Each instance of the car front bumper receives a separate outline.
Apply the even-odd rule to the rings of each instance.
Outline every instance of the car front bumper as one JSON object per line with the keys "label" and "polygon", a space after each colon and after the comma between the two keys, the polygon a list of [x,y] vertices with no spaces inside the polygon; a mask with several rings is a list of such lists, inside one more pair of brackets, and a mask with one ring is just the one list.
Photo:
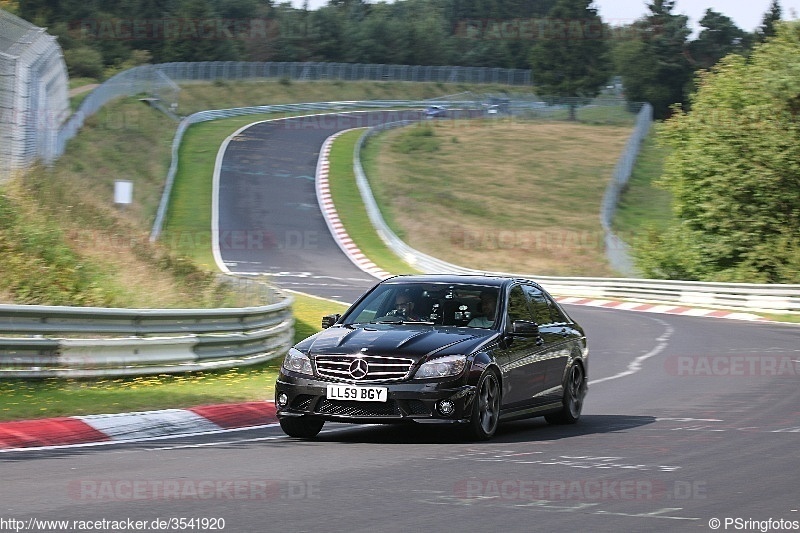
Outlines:
{"label": "car front bumper", "polygon": [[[275,385],[275,399],[278,418],[299,417],[311,417],[331,421],[354,423],[400,423],[405,422],[450,423],[464,423],[468,421],[473,399],[475,395],[475,386],[465,385],[462,380],[390,383],[382,382],[361,383],[324,381],[308,377],[302,377],[282,372]],[[386,402],[337,400],[327,398],[327,385],[332,383],[359,386],[369,386],[386,387],[388,394]],[[442,414],[441,403],[444,399],[452,402],[453,411],[449,414]],[[282,405],[280,398],[283,393],[287,400]]]}

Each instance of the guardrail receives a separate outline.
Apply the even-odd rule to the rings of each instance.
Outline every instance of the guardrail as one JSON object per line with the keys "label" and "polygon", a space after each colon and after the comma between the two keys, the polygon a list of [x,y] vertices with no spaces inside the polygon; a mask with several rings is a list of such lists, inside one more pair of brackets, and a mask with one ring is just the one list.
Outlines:
{"label": "guardrail", "polygon": [[138,375],[213,370],[256,364],[285,354],[293,342],[292,298],[269,287],[275,302],[251,307],[204,309],[133,309],[24,305],[0,305],[0,378],[85,377]]}
{"label": "guardrail", "polygon": [[574,296],[599,299],[624,299],[634,301],[660,302],[665,304],[753,311],[781,314],[800,313],[800,285],[771,285],[736,283],[723,283],[659,280],[607,278],[559,278],[535,276],[547,289],[560,296]]}
{"label": "guardrail", "polygon": [[[783,314],[800,313],[800,285],[725,283],[617,278],[561,277],[540,276],[533,274],[495,272],[489,274],[520,276],[535,279],[554,295],[599,299],[603,298],[668,303],[672,305],[680,305],[754,311]],[[397,122],[370,128],[361,136],[354,149],[353,164],[357,185],[371,222],[383,242],[397,255],[413,266],[428,273],[465,273],[480,274],[488,272],[470,269],[442,261],[414,249],[400,239],[384,221],[373,195],[360,160],[361,150],[370,137],[386,129],[404,126],[408,122]]]}

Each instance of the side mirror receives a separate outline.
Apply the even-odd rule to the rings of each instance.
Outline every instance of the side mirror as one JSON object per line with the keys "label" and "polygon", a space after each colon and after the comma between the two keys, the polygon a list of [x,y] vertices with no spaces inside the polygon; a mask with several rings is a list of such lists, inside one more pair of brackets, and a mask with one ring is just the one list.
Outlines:
{"label": "side mirror", "polygon": [[322,328],[326,329],[334,325],[338,321],[341,316],[340,314],[332,314],[330,315],[323,316],[321,324]]}
{"label": "side mirror", "polygon": [[538,326],[535,322],[524,320],[514,320],[512,326],[512,333],[513,335],[529,337],[535,337],[540,335],[540,331]]}

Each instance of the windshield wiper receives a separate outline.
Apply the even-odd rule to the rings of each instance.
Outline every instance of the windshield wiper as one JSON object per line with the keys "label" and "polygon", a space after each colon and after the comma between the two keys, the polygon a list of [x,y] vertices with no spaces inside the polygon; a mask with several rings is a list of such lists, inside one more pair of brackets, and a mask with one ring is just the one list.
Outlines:
{"label": "windshield wiper", "polygon": [[386,316],[378,319],[369,323],[376,324],[402,324],[406,322],[400,317],[398,316]]}
{"label": "windshield wiper", "polygon": [[431,321],[419,320],[414,320],[404,319],[398,316],[386,316],[370,322],[372,324],[391,324],[395,325],[412,324],[427,324],[432,325],[435,323]]}

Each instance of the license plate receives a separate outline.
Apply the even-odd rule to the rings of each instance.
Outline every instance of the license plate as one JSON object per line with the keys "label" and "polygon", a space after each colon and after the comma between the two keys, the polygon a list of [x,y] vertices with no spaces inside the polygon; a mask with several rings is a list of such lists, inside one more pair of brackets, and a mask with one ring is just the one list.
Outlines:
{"label": "license plate", "polygon": [[386,402],[388,398],[388,389],[385,387],[376,387],[345,385],[337,385],[329,384],[327,387],[327,398],[333,400],[360,401]]}

